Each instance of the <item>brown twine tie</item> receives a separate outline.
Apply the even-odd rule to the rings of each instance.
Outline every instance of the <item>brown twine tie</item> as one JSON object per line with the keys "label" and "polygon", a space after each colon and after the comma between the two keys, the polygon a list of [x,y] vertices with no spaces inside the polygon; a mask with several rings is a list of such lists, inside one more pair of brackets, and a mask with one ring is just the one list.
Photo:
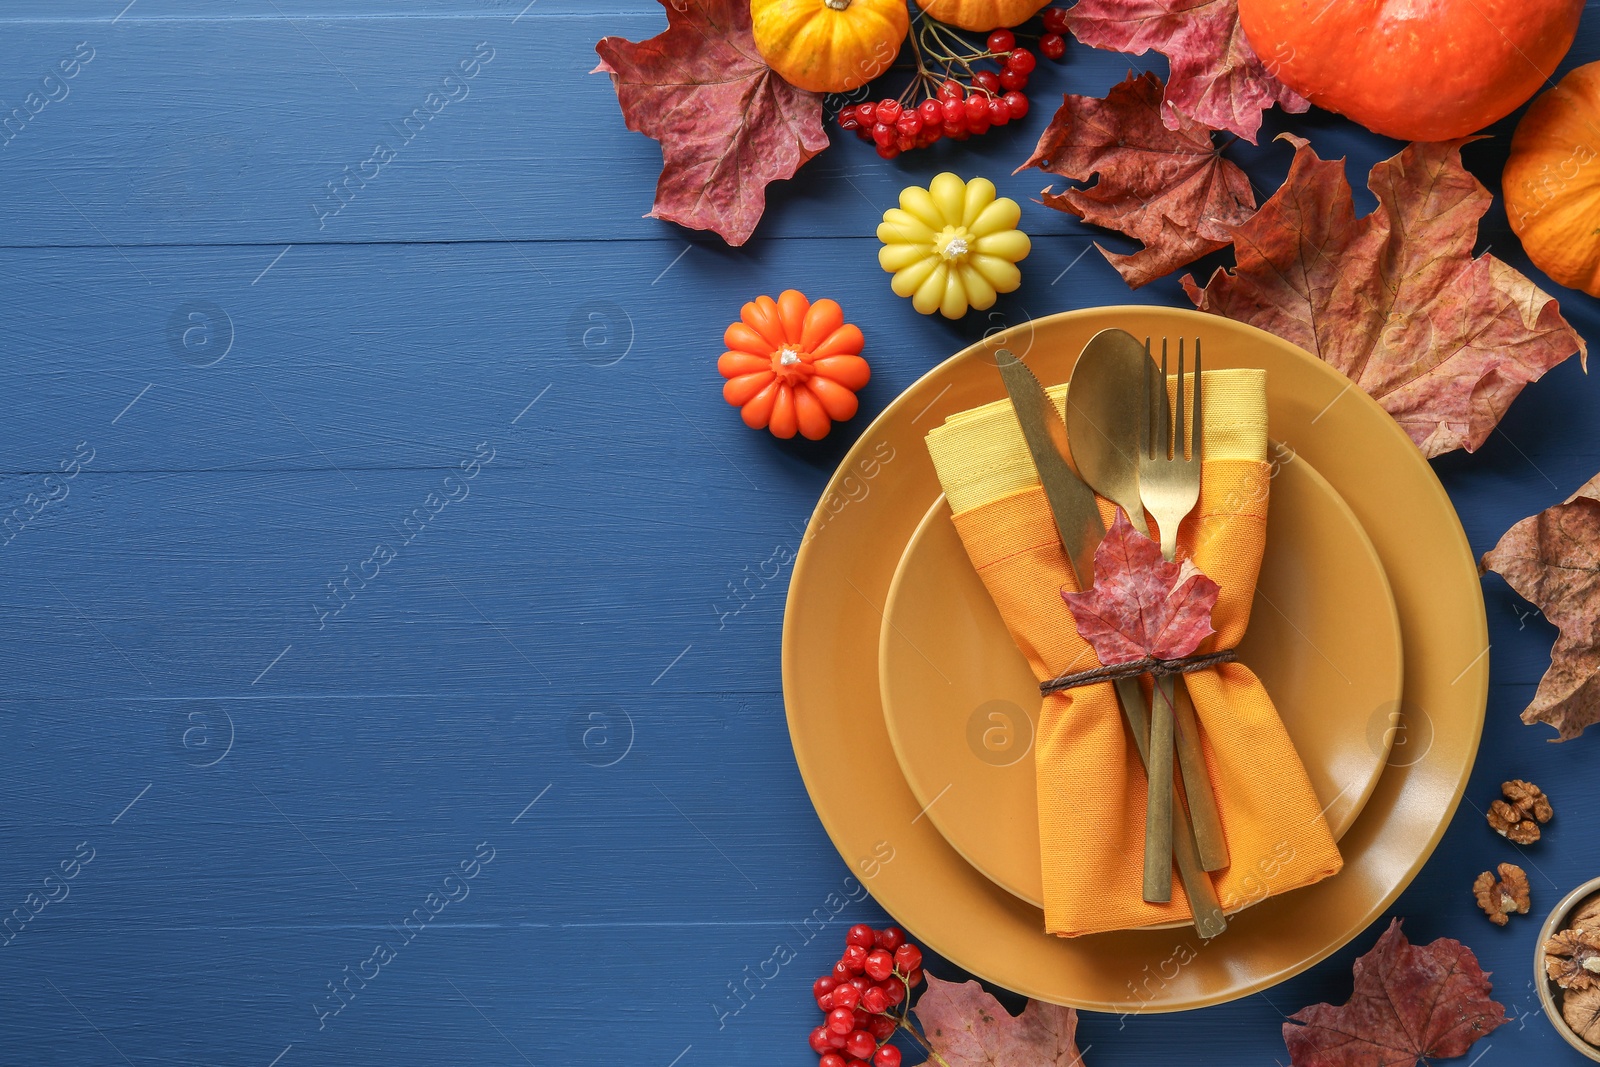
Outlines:
{"label": "brown twine tie", "polygon": [[1149,656],[1137,660],[1060,675],[1039,685],[1040,691],[1045,695],[1072,688],[1146,674],[1161,677],[1194,672],[1237,660],[1235,649],[1225,649],[1216,652],[1192,655],[1178,659],[1161,659]]}

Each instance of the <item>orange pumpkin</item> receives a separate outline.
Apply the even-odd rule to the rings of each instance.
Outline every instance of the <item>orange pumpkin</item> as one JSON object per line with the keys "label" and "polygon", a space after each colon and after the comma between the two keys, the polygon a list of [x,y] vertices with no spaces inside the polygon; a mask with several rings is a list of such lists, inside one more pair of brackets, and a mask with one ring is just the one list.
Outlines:
{"label": "orange pumpkin", "polygon": [[1375,132],[1403,140],[1439,141],[1465,136],[1503,117],[1527,100],[1549,77],[1574,40],[1584,0],[1238,0],[1239,20],[1248,40],[1272,74],[1316,105],[1345,115]]}
{"label": "orange pumpkin", "polygon": [[1052,0],[917,0],[918,6],[931,17],[937,20],[966,30],[986,32],[997,28],[1016,26],[1030,18],[1049,4]]}
{"label": "orange pumpkin", "polygon": [[1600,296],[1600,231],[1597,227],[1596,203],[1600,203],[1600,61],[1575,68],[1555,87],[1536,100],[1516,127],[1502,181],[1508,218],[1532,262],[1558,283]]}
{"label": "orange pumpkin", "polygon": [[904,0],[751,0],[752,28],[757,49],[770,67],[791,84],[812,92],[846,92],[861,86],[887,70],[894,61],[909,30],[909,14]]}
{"label": "orange pumpkin", "polygon": [[728,350],[718,360],[718,370],[727,380],[722,391],[727,403],[739,407],[744,423],[754,429],[768,428],[777,438],[791,438],[798,432],[812,441],[826,436],[833,422],[851,418],[859,407],[855,393],[870,380],[870,367],[860,355],[864,342],[860,329],[844,322],[841,306],[830,298],[811,303],[797,290],[785,290],[776,301],[764,295],[742,306],[740,321],[728,326],[723,339]]}

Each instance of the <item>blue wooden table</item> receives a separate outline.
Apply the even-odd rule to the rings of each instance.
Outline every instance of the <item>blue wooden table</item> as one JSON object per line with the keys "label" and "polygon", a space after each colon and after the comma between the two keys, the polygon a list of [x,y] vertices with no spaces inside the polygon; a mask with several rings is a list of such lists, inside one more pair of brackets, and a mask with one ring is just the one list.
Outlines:
{"label": "blue wooden table", "polygon": [[[778,673],[786,573],[737,600],[732,589],[795,546],[825,478],[869,418],[937,361],[989,330],[1058,310],[1131,300],[1183,304],[1175,278],[1131,294],[1089,242],[1128,247],[1028,201],[1023,225],[1036,239],[1020,291],[957,325],[916,316],[875,265],[874,223],[902,186],[944,169],[989,176],[1019,201],[1038,194],[1040,174],[1013,176],[1064,90],[1102,95],[1131,61],[1079,47],[1035,76],[1033,114],[981,140],[884,161],[848,135],[772,194],[768,217],[743,250],[647,218],[660,150],[624,128],[607,78],[588,75],[599,36],[649,37],[665,23],[652,0],[133,0],[12,0],[0,12],[0,113],[38,91],[48,104],[0,134],[0,278],[5,294],[0,563],[0,895],[32,916],[0,948],[0,1064],[28,1064],[812,1064],[810,983],[838,949],[820,937],[742,1006],[728,993],[848,876],[813,814],[789,749]],[[1494,685],[1470,795],[1432,861],[1395,907],[1414,941],[1453,935],[1477,950],[1515,1021],[1473,1050],[1481,1064],[1578,1063],[1539,1015],[1532,984],[1533,919],[1495,930],[1473,909],[1471,879],[1504,859],[1528,866],[1538,913],[1599,868],[1594,737],[1559,746],[1517,719],[1545,665],[1554,629],[1493,577],[1486,580]],[[838,296],[866,333],[874,374],[858,418],[821,443],[781,442],[746,430],[719,396],[720,334],[745,299],[789,287]],[[1600,395],[1573,360],[1528,390],[1481,452],[1437,461],[1476,551],[1600,470]],[[1262,995],[1189,1015],[1082,1019],[1088,1064],[1282,1064],[1282,1014],[1349,994],[1351,961],[1377,929],[1317,968]],[[1354,179],[1397,146],[1329,115],[1272,116],[1259,146],[1230,148],[1265,192],[1287,171],[1280,129],[1306,132],[1325,157],[1348,153]],[[1478,813],[1512,775],[1545,785],[1558,811],[1545,840],[1522,857]],[[1473,170],[1495,188],[1510,124],[1466,151]],[[1478,243],[1528,271],[1498,202]],[[1600,305],[1552,287],[1590,344],[1600,342]],[[1589,17],[1568,64],[1600,58],[1600,16]],[[432,92],[449,99],[427,122],[405,122]],[[837,921],[883,921],[864,898]]]}

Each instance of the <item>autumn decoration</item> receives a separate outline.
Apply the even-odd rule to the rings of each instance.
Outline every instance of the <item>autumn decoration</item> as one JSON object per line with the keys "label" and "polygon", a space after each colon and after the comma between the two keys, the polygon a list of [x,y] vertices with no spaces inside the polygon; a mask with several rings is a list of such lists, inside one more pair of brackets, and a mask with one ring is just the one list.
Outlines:
{"label": "autumn decoration", "polygon": [[906,0],[816,0],[798,4],[790,0],[754,0],[749,4],[755,44],[761,56],[776,73],[798,88],[814,92],[848,92],[883,74],[893,63],[908,32],[910,21]]}
{"label": "autumn decoration", "polygon": [[1093,185],[1056,192],[1047,187],[1041,195],[1043,202],[1092,224],[1115,230],[1141,241],[1144,249],[1129,256],[1096,246],[1130,286],[1136,289],[1232,242],[1232,227],[1245,223],[1256,209],[1256,200],[1246,173],[1220,153],[1208,128],[1180,114],[1172,128],[1163,120],[1165,85],[1149,72],[1128,77],[1101,98],[1067,95],[1031,155],[1018,171],[1032,167],[1082,183],[1098,176]]}
{"label": "autumn decoration", "polygon": [[919,8],[933,19],[970,31],[988,32],[997,28],[1017,26],[1031,17],[1047,5],[1051,0],[916,0]]}
{"label": "autumn decoration", "polygon": [[1565,501],[1515,524],[1481,560],[1480,569],[1500,574],[1517,593],[1537,606],[1559,632],[1552,650],[1551,662],[1522,718],[1524,723],[1545,723],[1556,729],[1560,741],[1573,739],[1600,720],[1600,550],[1600,478],[1598,474]]}
{"label": "autumn decoration", "polygon": [[1077,1016],[1075,1009],[1030,1000],[1021,1015],[1014,1017],[976,981],[957,983],[944,981],[927,974],[927,987],[914,1008],[927,1042],[938,1058],[928,1061],[951,1067],[992,1067],[997,1064],[1036,1067],[1081,1067],[1083,1060],[1075,1039]]}
{"label": "autumn decoration", "polygon": [[1250,219],[1235,229],[1236,270],[1218,269],[1203,289],[1186,274],[1183,286],[1200,309],[1262,327],[1325,360],[1378,400],[1428,456],[1480,446],[1523,387],[1575,353],[1586,356],[1586,344],[1562,316],[1556,302],[1518,271],[1490,255],[1472,256],[1478,221],[1490,207],[1491,193],[1460,164],[1461,140],[1411,145],[1373,167],[1367,182],[1379,201],[1374,212],[1358,220],[1342,160],[1321,160],[1305,139],[1282,134],[1297,149],[1286,182]]}
{"label": "autumn decoration", "polygon": [[870,368],[860,354],[865,341],[859,327],[846,323],[839,303],[827,298],[813,303],[797,290],[785,290],[776,301],[765,294],[742,306],[740,321],[728,326],[723,339],[727,349],[718,360],[718,370],[726,380],[722,393],[729,404],[739,408],[744,422],[753,429],[767,428],[774,436],[786,439],[798,434],[814,441],[827,435],[833,422],[851,419],[859,408],[856,393],[870,380]]}
{"label": "autumn decoration", "polygon": [[1093,555],[1094,584],[1088,591],[1060,593],[1082,637],[1090,644],[1101,664],[1107,666],[1144,660],[1175,660],[1191,655],[1214,632],[1210,618],[1220,592],[1219,586],[1196,568],[1192,560],[1164,561],[1159,544],[1136,530],[1121,510]]}
{"label": "autumn decoration", "polygon": [[1507,215],[1530,260],[1558,283],[1600,297],[1600,229],[1595,224],[1595,205],[1600,186],[1596,163],[1600,158],[1600,61],[1577,67],[1535,101],[1517,125],[1502,178]]}
{"label": "autumn decoration", "polygon": [[668,29],[642,43],[609,36],[595,46],[602,62],[594,69],[611,75],[627,126],[661,142],[664,165],[650,215],[692,228],[713,230],[731,245],[742,245],[751,235],[764,210],[766,185],[789,176],[830,143],[822,127],[822,95],[790,85],[765,63],[752,37],[750,0],[661,0],[667,12]]}
{"label": "autumn decoration", "polygon": [[1031,246],[1028,236],[1018,229],[1021,207],[1011,198],[997,197],[994,183],[981,177],[966,181],[947,171],[934,177],[927,188],[910,185],[901,191],[898,207],[886,210],[878,229],[880,267],[894,275],[890,286],[897,295],[911,299],[916,311],[929,316],[936,311],[951,319],[961,318],[969,308],[984,310],[994,305],[998,294],[1014,291],[1022,281],[1016,263],[1028,256]]}
{"label": "autumn decoration", "polygon": [[1254,144],[1264,111],[1277,104],[1290,112],[1304,112],[1310,106],[1305,99],[1277,79],[1252,46],[1240,26],[1238,0],[1081,0],[1066,13],[1070,33],[1085,45],[1140,55],[1152,50],[1167,56],[1171,70],[1161,109],[1167,127],[1180,130],[1186,123],[1228,131]]}
{"label": "autumn decoration", "polygon": [[1445,141],[1467,136],[1511,112],[1541,87],[1573,43],[1584,0],[1416,0],[1406,3],[1329,3],[1324,0],[1238,0],[1239,20],[1248,39],[1267,66],[1288,88],[1321,107],[1340,113],[1378,133],[1404,140]]}
{"label": "autumn decoration", "polygon": [[1317,1004],[1293,1014],[1282,1026],[1293,1067],[1349,1067],[1356,1064],[1411,1064],[1462,1055],[1478,1040],[1509,1021],[1501,1004],[1490,998],[1491,985],[1472,951],[1457,941],[1443,937],[1423,947],[1409,944],[1396,918],[1370,951],[1355,961],[1353,996],[1343,1005]]}

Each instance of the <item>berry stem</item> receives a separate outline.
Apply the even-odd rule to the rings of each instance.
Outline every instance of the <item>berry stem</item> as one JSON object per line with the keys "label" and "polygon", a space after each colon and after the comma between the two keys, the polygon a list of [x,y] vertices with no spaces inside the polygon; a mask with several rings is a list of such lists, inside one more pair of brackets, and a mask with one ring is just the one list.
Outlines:
{"label": "berry stem", "polygon": [[[898,967],[894,970],[894,976],[899,979],[906,991],[898,1012],[887,1010],[878,1014],[893,1020],[898,1030],[903,1030],[927,1055],[930,1061],[936,1062],[941,1067],[951,1067],[948,1063],[932,1046],[924,1034],[910,1021],[911,1003],[911,989],[908,975],[900,971]],[[886,1038],[878,1042],[878,1048],[886,1044],[890,1039]]]}

